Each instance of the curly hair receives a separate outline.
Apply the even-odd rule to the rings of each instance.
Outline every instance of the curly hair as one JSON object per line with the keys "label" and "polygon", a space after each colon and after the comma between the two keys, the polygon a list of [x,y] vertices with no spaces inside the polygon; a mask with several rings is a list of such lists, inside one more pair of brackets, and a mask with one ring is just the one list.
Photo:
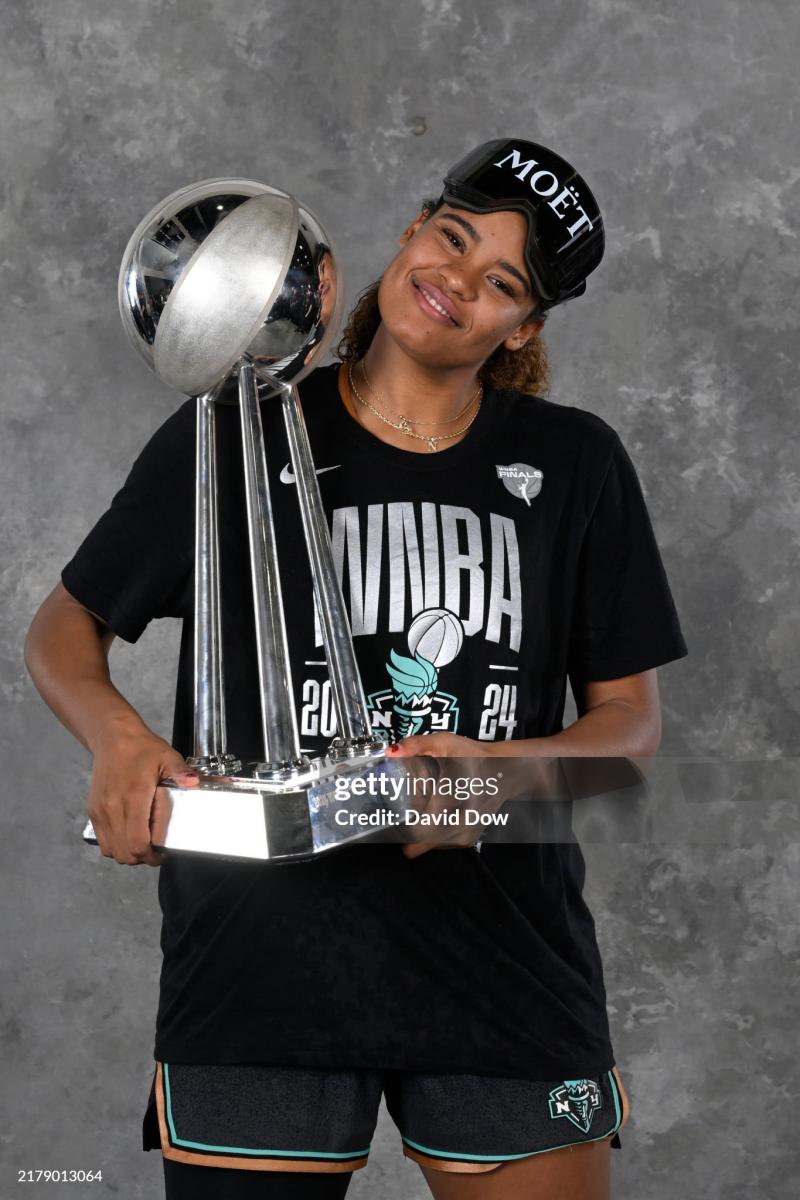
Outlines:
{"label": "curly hair", "polygon": [[[550,388],[550,374],[547,350],[540,332],[533,335],[523,347],[515,351],[508,350],[501,343],[478,370],[478,378],[485,387],[497,390],[511,390],[545,397]],[[340,361],[354,363],[366,354],[382,319],[378,304],[379,278],[360,293],[348,318],[336,351]],[[444,202],[426,199],[420,207],[426,221]],[[540,312],[536,304],[529,315],[546,318],[546,312]]]}

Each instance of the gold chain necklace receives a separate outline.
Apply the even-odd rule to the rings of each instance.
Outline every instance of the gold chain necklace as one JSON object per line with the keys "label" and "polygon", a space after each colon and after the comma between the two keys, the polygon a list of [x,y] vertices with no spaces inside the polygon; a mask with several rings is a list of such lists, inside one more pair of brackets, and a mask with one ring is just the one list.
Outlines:
{"label": "gold chain necklace", "polygon": [[361,404],[369,409],[384,423],[410,437],[427,442],[430,452],[437,451],[439,442],[449,440],[465,432],[475,420],[481,407],[483,387],[480,383],[476,395],[480,397],[475,412],[466,425],[450,434],[430,436],[417,433],[411,429],[407,418],[403,417],[400,423],[393,422],[367,400],[362,397],[354,383],[351,362],[348,366],[348,379],[350,388]]}
{"label": "gold chain necklace", "polygon": [[[450,424],[461,418],[470,407],[481,392],[481,383],[466,404],[454,417],[441,421],[421,421],[417,419],[411,419],[388,408],[386,410],[391,416],[399,418],[404,430],[413,426],[438,426]],[[367,374],[364,359],[358,361],[366,384],[374,395],[374,389]]]}

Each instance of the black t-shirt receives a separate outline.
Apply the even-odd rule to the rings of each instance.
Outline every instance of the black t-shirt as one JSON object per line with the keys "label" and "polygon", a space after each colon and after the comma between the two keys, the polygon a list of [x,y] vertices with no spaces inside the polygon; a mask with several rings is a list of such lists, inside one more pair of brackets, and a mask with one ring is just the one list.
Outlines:
{"label": "black t-shirt", "polygon": [[[410,861],[397,844],[361,844],[297,864],[239,863],[172,855],[159,870],[163,958],[155,1057],[183,1063],[262,1063],[477,1073],[543,1080],[596,1074],[613,1066],[603,975],[593,919],[582,895],[586,867],[577,842],[435,849]],[[373,726],[388,736],[444,730],[487,741],[545,736],[561,730],[567,681],[609,680],[655,667],[687,653],[636,473],[615,431],[596,415],[526,395],[488,390],[477,418],[462,442],[431,455],[386,445],[353,420],[340,399],[334,365],[319,368],[299,388]],[[184,618],[173,736],[178,751],[192,753],[192,692],[195,404],[189,400],[152,436],[122,488],[61,575],[68,592],[131,643],[155,616]],[[261,404],[302,749],[323,752],[336,729],[280,404],[269,399]],[[262,754],[238,411],[217,408],[223,631],[229,748],[247,761]]]}

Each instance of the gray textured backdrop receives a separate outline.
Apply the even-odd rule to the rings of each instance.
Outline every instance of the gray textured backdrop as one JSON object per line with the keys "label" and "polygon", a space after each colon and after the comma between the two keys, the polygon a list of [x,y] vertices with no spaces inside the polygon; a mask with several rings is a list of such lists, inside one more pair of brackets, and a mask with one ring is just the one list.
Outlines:
{"label": "gray textured backdrop", "polygon": [[[116,311],[115,274],[128,233],[152,202],[190,180],[227,173],[266,178],[300,195],[337,233],[352,294],[378,274],[421,197],[435,192],[444,168],[475,142],[509,133],[550,142],[585,170],[605,212],[609,253],[585,298],[554,313],[547,328],[554,366],[553,399],[594,409],[619,429],[642,477],[692,656],[660,671],[665,719],[664,753],[759,758],[798,755],[797,470],[795,447],[797,164],[793,111],[799,23],[792,0],[634,3],[630,0],[366,2],[324,6],[306,1],[6,1],[3,6],[4,213],[2,671],[5,802],[3,964],[4,1197],[17,1194],[16,1171],[23,1168],[104,1168],[103,1184],[60,1187],[58,1195],[151,1197],[159,1195],[160,1158],[138,1150],[139,1123],[148,1082],[159,956],[155,873],[111,865],[80,845],[88,759],[42,706],[24,672],[20,644],[32,613],[120,483],[139,448],[177,403],[128,350]],[[800,1185],[797,1145],[797,846],[691,847],[676,845],[587,846],[590,898],[604,955],[615,1047],[634,1109],[614,1166],[619,1197],[782,1197]],[[117,644],[111,662],[120,685],[158,731],[168,731],[178,628],[163,621],[132,648]],[[417,1168],[402,1160],[393,1128],[383,1121],[372,1162],[353,1182],[352,1197],[427,1195]]]}

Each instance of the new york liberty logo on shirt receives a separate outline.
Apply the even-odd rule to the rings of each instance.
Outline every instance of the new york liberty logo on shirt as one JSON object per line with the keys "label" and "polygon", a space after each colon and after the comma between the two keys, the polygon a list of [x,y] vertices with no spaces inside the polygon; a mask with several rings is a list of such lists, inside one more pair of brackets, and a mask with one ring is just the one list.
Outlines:
{"label": "new york liberty logo on shirt", "polygon": [[423,611],[414,618],[408,630],[407,641],[410,657],[391,649],[390,660],[385,665],[391,681],[391,688],[370,693],[366,698],[374,732],[388,737],[393,732],[395,739],[436,731],[457,732],[459,712],[456,696],[440,690],[438,669],[454,660],[460,651],[463,641],[463,626],[457,617],[447,609],[435,608]]}

